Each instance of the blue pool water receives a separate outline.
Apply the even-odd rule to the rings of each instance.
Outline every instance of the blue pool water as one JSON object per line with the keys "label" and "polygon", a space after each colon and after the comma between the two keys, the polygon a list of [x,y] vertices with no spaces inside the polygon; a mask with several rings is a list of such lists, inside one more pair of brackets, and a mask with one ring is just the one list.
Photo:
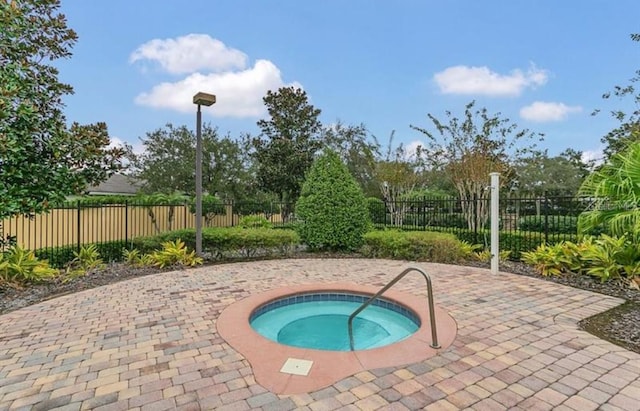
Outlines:
{"label": "blue pool water", "polygon": [[[320,293],[300,296],[270,303],[256,310],[250,320],[253,329],[268,339],[285,345],[324,350],[349,351],[348,317],[369,297],[365,296],[330,293]],[[416,315],[398,304],[384,300],[378,300],[359,314],[353,321],[354,348],[358,350],[369,349],[384,346],[407,338],[419,328],[419,320]],[[311,295],[319,296],[319,298],[303,298]],[[349,299],[353,301],[343,301]]]}

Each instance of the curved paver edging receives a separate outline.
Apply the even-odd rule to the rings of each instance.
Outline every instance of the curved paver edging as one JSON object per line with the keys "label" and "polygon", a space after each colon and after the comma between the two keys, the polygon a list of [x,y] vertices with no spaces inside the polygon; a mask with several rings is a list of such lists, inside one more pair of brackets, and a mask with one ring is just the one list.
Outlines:
{"label": "curved paver edging", "polygon": [[[437,350],[431,347],[431,330],[426,299],[389,289],[383,296],[414,310],[420,319],[422,325],[414,334],[400,342],[374,349],[348,352],[326,351],[285,346],[274,342],[256,333],[250,326],[249,319],[254,309],[270,301],[290,295],[314,291],[363,293],[371,295],[375,294],[379,288],[351,283],[332,283],[330,284],[309,284],[279,288],[251,296],[232,304],[221,313],[216,324],[217,330],[230,346],[237,350],[250,362],[257,382],[270,391],[279,394],[295,394],[314,391],[328,386],[346,377],[371,369],[404,365],[426,360],[449,347],[455,339],[457,327],[454,319],[440,307],[435,308],[438,341],[441,347]],[[281,373],[280,369],[288,358],[314,361],[308,376],[303,376]]]}

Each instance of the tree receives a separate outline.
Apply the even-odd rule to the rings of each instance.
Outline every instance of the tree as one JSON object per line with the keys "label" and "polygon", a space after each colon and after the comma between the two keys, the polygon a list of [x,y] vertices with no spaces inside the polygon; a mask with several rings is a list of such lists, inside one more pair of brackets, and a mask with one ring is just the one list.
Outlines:
{"label": "tree", "polygon": [[161,230],[156,213],[156,207],[167,207],[167,227],[170,232],[173,228],[173,223],[175,216],[175,208],[178,204],[184,206],[189,202],[189,198],[182,194],[176,192],[167,194],[163,193],[154,193],[149,195],[139,194],[134,198],[134,204],[144,206],[148,216],[155,230],[156,234],[160,234]]}
{"label": "tree", "polygon": [[364,235],[370,227],[370,223],[367,202],[361,189],[339,157],[335,152],[329,150],[314,162],[303,185],[300,196],[296,205],[296,212],[302,223],[299,229],[301,238],[313,250],[340,250],[351,251],[356,249],[362,245]]}
{"label": "tree", "polygon": [[337,121],[332,127],[326,127],[323,131],[322,142],[328,148],[336,152],[347,167],[350,173],[355,179],[363,190],[366,196],[376,196],[380,194],[378,182],[376,180],[376,160],[380,153],[380,145],[374,136],[370,141],[365,125],[361,124],[356,126],[350,125],[344,125],[341,121]]}
{"label": "tree", "polygon": [[[149,194],[162,193],[167,194],[178,193],[195,193],[195,138],[190,130],[185,126],[175,127],[170,123],[164,127],[147,133],[145,138],[140,139],[144,149],[143,153],[139,155],[133,155],[132,162],[133,168],[132,173],[143,182],[142,191]],[[203,141],[207,137],[210,133],[203,133]]]}
{"label": "tree", "polygon": [[435,132],[412,125],[411,128],[420,132],[426,136],[428,142],[423,149],[428,154],[423,157],[435,169],[442,168],[447,176],[455,186],[460,198],[464,216],[467,220],[468,228],[473,230],[483,227],[488,219],[488,202],[489,190],[487,190],[490,172],[498,172],[502,175],[501,184],[507,182],[512,176],[511,162],[526,153],[531,153],[536,145],[522,145],[522,140],[530,140],[537,136],[541,140],[541,135],[518,129],[517,125],[506,118],[501,118],[500,112],[490,116],[486,108],[476,109],[474,100],[466,105],[463,119],[458,119],[449,111],[445,112],[449,123],[442,122],[431,114],[427,114],[435,128]]}
{"label": "tree", "polygon": [[[404,200],[406,196],[418,185],[419,179],[419,175],[416,171],[417,163],[413,157],[413,160],[402,143],[394,149],[392,144],[396,132],[392,132],[390,136],[385,158],[377,162],[376,167],[376,177],[387,208],[391,217],[391,224],[401,226],[407,209],[407,204]],[[416,154],[420,157],[420,151]]]}
{"label": "tree", "polygon": [[589,175],[580,188],[579,194],[594,199],[590,210],[581,214],[578,220],[578,232],[587,233],[596,227],[604,226],[607,231],[616,236],[626,235],[636,243],[640,242],[640,141],[632,144],[624,151],[613,155],[610,160],[593,173]]}
{"label": "tree", "polygon": [[[145,149],[144,153],[137,156],[133,155],[134,175],[144,181],[143,190],[148,193],[158,193],[171,194],[177,192],[195,195],[195,152],[196,138],[193,132],[185,126],[175,127],[169,123],[164,127],[148,133],[145,138],[141,140]],[[206,123],[202,129],[203,149],[203,189],[211,194],[217,194],[228,199],[239,199],[246,195],[249,177],[245,156],[239,143],[228,136],[220,138],[215,128]]]}
{"label": "tree", "polygon": [[0,1],[0,220],[19,214],[33,214],[46,211],[52,203],[63,202],[66,196],[81,192],[88,185],[95,185],[104,180],[112,173],[122,168],[120,160],[124,150],[108,148],[110,141],[105,123],[84,126],[74,122],[68,130],[64,115],[62,97],[73,92],[72,86],[58,81],[58,71],[51,63],[57,59],[71,57],[71,48],[77,40],[76,32],[66,27],[66,17],[58,12],[60,0],[37,0],[9,1]]}
{"label": "tree", "polygon": [[278,195],[279,199],[284,205],[282,212],[286,219],[291,212],[290,205],[295,203],[300,193],[305,174],[312,165],[315,154],[321,147],[319,136],[321,129],[321,124],[318,118],[321,112],[309,103],[306,92],[298,88],[290,87],[284,87],[274,92],[269,90],[263,100],[268,110],[269,118],[260,120],[256,123],[261,130],[261,135],[251,140],[253,151],[252,155],[256,163],[256,176],[261,188]]}
{"label": "tree", "polygon": [[[625,151],[632,143],[640,141],[640,95],[634,84],[640,81],[640,70],[639,68],[626,86],[615,86],[613,91],[603,94],[603,99],[609,99],[616,96],[618,99],[631,98],[631,103],[635,108],[632,112],[627,113],[622,110],[615,110],[611,111],[611,115],[620,122],[619,126],[605,135],[601,140],[605,145],[603,152],[605,161],[610,159],[616,154]],[[631,34],[631,41],[640,42],[640,34]],[[600,110],[596,110],[593,114],[597,114]]]}
{"label": "tree", "polygon": [[581,185],[593,166],[592,162],[586,164],[582,159],[582,153],[571,149],[567,149],[559,155],[554,157],[549,157],[546,151],[541,152],[529,157],[518,160],[515,165],[515,177],[511,188],[520,194],[526,194],[560,196],[572,196],[576,195]]}
{"label": "tree", "polygon": [[[225,205],[221,200],[214,196],[210,195],[205,195],[202,199],[202,214],[204,218],[205,222],[205,227],[210,227],[216,215],[226,215],[226,209]],[[196,214],[196,210],[195,197],[190,202],[189,207],[192,214]]]}

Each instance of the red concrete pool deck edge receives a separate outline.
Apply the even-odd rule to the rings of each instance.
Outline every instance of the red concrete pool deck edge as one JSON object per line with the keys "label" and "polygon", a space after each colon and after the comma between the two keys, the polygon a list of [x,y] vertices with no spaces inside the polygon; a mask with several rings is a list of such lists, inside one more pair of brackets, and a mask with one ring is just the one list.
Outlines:
{"label": "red concrete pool deck edge", "polygon": [[[371,295],[375,294],[381,288],[344,282],[340,283],[309,284],[277,288],[245,298],[230,305],[222,311],[216,323],[217,332],[232,347],[244,356],[251,365],[256,381],[269,391],[278,394],[296,394],[314,391],[331,385],[344,378],[366,370],[411,364],[431,358],[452,344],[457,332],[457,323],[445,310],[435,306],[437,336],[440,348],[431,348],[432,340],[430,322],[426,298],[390,289],[383,295],[387,299],[392,300],[413,310],[419,317],[422,325],[416,333],[400,342],[375,349],[346,352],[326,351],[285,346],[271,341],[255,332],[250,326],[249,318],[254,309],[270,301],[292,295],[314,291],[363,293]],[[314,361],[308,376],[294,375],[280,372],[283,364],[290,358]]]}

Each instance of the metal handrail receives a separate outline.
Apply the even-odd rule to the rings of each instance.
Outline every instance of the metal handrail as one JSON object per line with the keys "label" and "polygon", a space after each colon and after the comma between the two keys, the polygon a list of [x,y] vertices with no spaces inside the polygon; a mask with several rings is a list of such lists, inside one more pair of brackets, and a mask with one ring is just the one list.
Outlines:
{"label": "metal handrail", "polygon": [[425,278],[427,285],[427,295],[431,327],[432,339],[431,347],[436,349],[440,348],[437,338],[436,323],[431,280],[428,274],[421,269],[416,267],[409,267],[398,275],[373,296],[366,301],[356,310],[352,313],[348,319],[348,327],[350,342],[350,348],[352,352],[354,349],[353,326],[353,321],[355,317],[372,303],[376,299],[394,285],[407,274],[412,271],[418,271]]}

